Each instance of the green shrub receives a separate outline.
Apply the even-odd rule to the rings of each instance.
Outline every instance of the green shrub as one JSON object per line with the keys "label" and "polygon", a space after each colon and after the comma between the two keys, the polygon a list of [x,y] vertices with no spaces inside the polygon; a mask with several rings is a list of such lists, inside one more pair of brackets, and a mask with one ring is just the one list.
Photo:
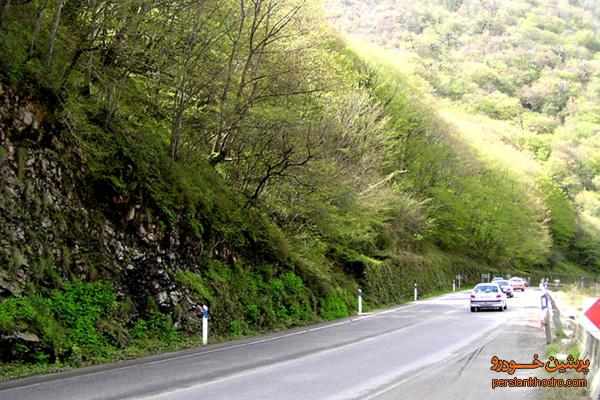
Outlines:
{"label": "green shrub", "polygon": [[496,91],[493,93],[476,98],[474,102],[474,109],[483,113],[494,119],[500,119],[502,120],[515,118],[523,111],[519,100],[508,96],[500,92]]}
{"label": "green shrub", "polygon": [[138,319],[131,331],[131,337],[142,341],[157,340],[168,342],[177,342],[181,340],[180,336],[173,328],[172,318],[169,315],[163,314],[157,311],[152,311],[146,319]]}
{"label": "green shrub", "polygon": [[229,323],[229,335],[232,337],[238,337],[243,336],[246,331],[247,331],[247,327],[245,323],[242,321],[238,320],[234,320]]}
{"label": "green shrub", "polygon": [[[35,294],[17,298],[9,298],[0,303],[0,332],[7,334],[28,331],[40,336],[41,345],[51,356],[59,359],[63,357],[81,361],[92,360],[100,357],[116,345],[109,333],[118,322],[114,322],[118,305],[115,292],[110,284],[98,282],[92,283],[77,281],[65,284],[63,289],[54,290],[48,298]],[[38,354],[37,359],[44,358]]]}
{"label": "green shrub", "polygon": [[197,300],[212,303],[214,303],[214,298],[212,294],[206,287],[202,279],[199,275],[189,271],[176,272],[176,280],[182,284],[194,293]]}
{"label": "green shrub", "polygon": [[330,293],[323,301],[320,313],[321,317],[326,320],[331,320],[346,317],[350,314],[347,306],[344,301],[338,293]]}

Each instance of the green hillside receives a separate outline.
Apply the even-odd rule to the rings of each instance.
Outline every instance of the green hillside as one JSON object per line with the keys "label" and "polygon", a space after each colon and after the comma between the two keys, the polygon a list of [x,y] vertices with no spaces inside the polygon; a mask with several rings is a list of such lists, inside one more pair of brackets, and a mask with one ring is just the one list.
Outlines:
{"label": "green hillside", "polygon": [[[544,193],[543,198],[550,211],[549,224],[554,241],[551,263],[558,266],[565,261],[594,268],[599,263],[600,215],[598,205],[600,201],[600,123],[599,116],[600,52],[600,7],[596,1],[558,1],[458,0],[454,1],[368,0],[330,1],[326,2],[336,24],[346,33],[374,43],[400,55],[403,63],[409,62],[417,75],[426,80],[434,96],[448,100],[440,106],[462,133],[467,130],[469,143],[474,143],[484,153],[496,153],[495,158],[521,169],[523,175],[535,174]],[[574,210],[566,210],[566,201],[560,198],[567,197]],[[461,109],[472,115],[466,117],[456,109]],[[532,166],[531,159],[535,160],[540,167]],[[497,148],[498,141],[506,146]]]}
{"label": "green hillside", "polygon": [[[266,0],[147,1],[3,0],[0,14],[0,362],[3,377],[114,360],[197,344],[200,305],[210,306],[211,340],[223,340],[355,314],[356,291],[362,287],[368,309],[409,301],[415,281],[423,294],[449,289],[456,273],[468,284],[479,282],[481,273],[525,275],[535,280],[550,274],[595,275],[599,270],[598,206],[598,134],[572,121],[584,115],[546,108],[532,109],[508,91],[487,91],[469,75],[456,82],[448,68],[456,65],[441,57],[427,69],[430,58],[417,52],[409,57],[346,36],[345,8],[330,22],[318,1]],[[388,25],[395,43],[409,43],[401,19]],[[556,122],[552,132],[536,133],[524,121]],[[460,97],[441,92],[437,82],[468,87]],[[569,101],[592,97],[593,70],[588,81]],[[503,109],[504,100],[513,106],[507,117],[482,110],[479,103]],[[578,154],[582,163],[563,168],[561,154]],[[493,74],[493,67],[477,67],[473,73]],[[560,123],[549,114],[565,112]],[[532,146],[547,149],[545,159]]]}

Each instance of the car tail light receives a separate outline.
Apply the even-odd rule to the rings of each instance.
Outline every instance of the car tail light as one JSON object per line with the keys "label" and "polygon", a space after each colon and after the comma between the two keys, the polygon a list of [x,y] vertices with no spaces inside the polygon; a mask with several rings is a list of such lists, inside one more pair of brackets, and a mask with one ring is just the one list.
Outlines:
{"label": "car tail light", "polygon": [[497,294],[496,297],[497,298],[501,298],[501,294]]}
{"label": "car tail light", "polygon": [[476,298],[475,294],[471,294],[470,297],[471,298],[473,299]]}

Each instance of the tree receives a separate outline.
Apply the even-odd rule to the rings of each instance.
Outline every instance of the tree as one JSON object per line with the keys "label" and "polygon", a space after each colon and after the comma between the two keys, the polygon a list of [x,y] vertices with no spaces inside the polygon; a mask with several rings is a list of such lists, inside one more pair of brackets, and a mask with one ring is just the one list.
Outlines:
{"label": "tree", "polygon": [[66,0],[57,0],[55,7],[54,15],[53,19],[48,48],[46,59],[46,64],[49,68],[52,62],[52,61],[58,30],[60,24],[61,16],[62,9],[64,5]]}

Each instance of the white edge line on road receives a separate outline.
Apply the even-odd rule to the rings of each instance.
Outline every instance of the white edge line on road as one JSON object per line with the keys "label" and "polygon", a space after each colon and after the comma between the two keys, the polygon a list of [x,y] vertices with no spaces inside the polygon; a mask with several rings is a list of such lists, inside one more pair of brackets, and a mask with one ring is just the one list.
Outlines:
{"label": "white edge line on road", "polygon": [[[421,376],[424,373],[429,371],[426,365],[420,369],[420,370],[409,376],[403,379],[383,388],[376,392],[368,395],[365,397],[360,397],[361,400],[372,400],[398,387],[411,380]],[[476,341],[480,340],[483,336],[487,338],[484,340],[482,346],[485,346],[498,337],[503,331],[499,330],[492,333],[492,335],[486,337],[484,332],[480,337],[474,340]],[[461,354],[462,350],[468,345],[466,345],[461,348],[453,352],[436,364],[438,367],[454,359],[456,354]],[[509,315],[505,322],[511,321],[515,319],[516,315]],[[518,310],[524,310],[523,305]]]}
{"label": "white edge line on road", "polygon": [[[301,331],[253,341],[239,344],[234,344],[219,348],[210,350],[200,351],[195,353],[172,357],[154,361],[150,361],[139,364],[129,365],[85,373],[56,379],[63,381],[102,374],[104,373],[142,367],[148,365],[154,365],[166,362],[196,357],[214,353],[220,352],[282,339],[307,333],[331,328],[342,325],[384,315],[395,312],[402,311],[408,308],[412,308],[420,303],[411,302],[391,309],[362,316],[358,316],[345,321],[329,324],[319,327],[307,329]],[[0,389],[0,393],[4,393],[38,386],[51,383],[53,379],[43,381],[5,389]],[[75,370],[67,370],[66,372]]]}
{"label": "white edge line on road", "polygon": [[383,334],[364,338],[354,342],[310,353],[300,357],[289,359],[240,371],[205,382],[193,383],[173,390],[135,396],[127,397],[128,400],[145,400],[160,399],[167,395],[171,396],[194,388],[195,389],[216,384],[253,374],[263,370],[278,367],[311,357],[318,356],[349,348],[368,342],[396,334],[401,331],[412,328],[430,321],[431,320],[425,319],[411,325],[405,326]]}

